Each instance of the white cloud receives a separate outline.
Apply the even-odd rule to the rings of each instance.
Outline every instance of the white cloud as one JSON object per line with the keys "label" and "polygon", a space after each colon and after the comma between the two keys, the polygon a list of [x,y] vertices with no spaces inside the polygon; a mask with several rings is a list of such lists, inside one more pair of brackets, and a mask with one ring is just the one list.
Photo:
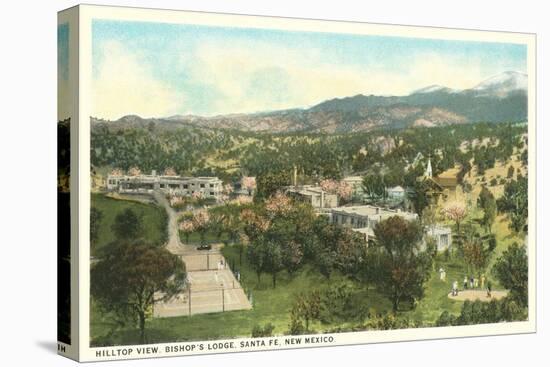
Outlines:
{"label": "white cloud", "polygon": [[[496,65],[488,75],[482,59],[468,59],[464,56],[446,56],[436,53],[416,54],[396,65],[384,64],[382,59],[376,67],[368,67],[353,63],[335,63],[325,59],[322,52],[306,45],[301,48],[295,45],[282,46],[260,41],[223,43],[214,41],[202,44],[193,50],[180,46],[175,40],[172,48],[153,62],[128,49],[118,42],[111,41],[101,44],[102,60],[93,87],[94,115],[113,119],[128,114],[137,114],[146,117],[168,116],[173,114],[196,113],[191,106],[200,106],[202,114],[212,115],[217,114],[242,113],[310,106],[331,98],[351,96],[358,94],[395,95],[408,95],[411,91],[433,84],[439,84],[455,89],[470,88],[500,69]],[[168,65],[186,73],[186,80],[176,88],[153,76],[154,68]],[[198,95],[202,98],[212,97],[205,101],[200,101]],[[193,90],[193,85],[200,86],[199,90]],[[180,54],[179,62],[173,61]]]}
{"label": "white cloud", "polygon": [[128,114],[135,114],[145,117],[153,117],[164,116],[178,113],[185,100],[184,94],[154,77],[152,69],[153,65],[143,62],[137,54],[129,50],[117,41],[105,41],[99,51],[101,55],[101,61],[97,68],[97,72],[92,83],[92,115],[103,118],[116,119]]}
{"label": "white cloud", "polygon": [[[215,113],[236,113],[310,106],[331,98],[351,96],[358,94],[397,95],[408,95],[411,91],[433,84],[440,84],[456,89],[470,88],[488,75],[483,75],[480,60],[469,60],[453,57],[445,57],[435,53],[418,54],[410,59],[405,59],[402,64],[393,69],[389,66],[382,66],[375,68],[362,67],[356,64],[335,64],[324,61],[320,53],[306,47],[302,50],[257,42],[253,44],[241,44],[223,45],[211,44],[201,46],[194,56],[198,62],[193,63],[189,70],[196,82],[208,83],[217,89],[223,96],[214,104]],[[273,80],[270,91],[267,83],[252,83],[262,75],[266,81]],[[254,89],[255,84],[264,87],[264,90]]]}

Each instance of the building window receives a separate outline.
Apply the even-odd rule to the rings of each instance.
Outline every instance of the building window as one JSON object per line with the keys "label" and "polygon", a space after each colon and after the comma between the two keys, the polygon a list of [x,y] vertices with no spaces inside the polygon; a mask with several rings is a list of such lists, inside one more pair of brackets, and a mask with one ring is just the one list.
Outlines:
{"label": "building window", "polygon": [[214,192],[210,192],[210,195],[213,196],[216,194]]}
{"label": "building window", "polygon": [[210,188],[213,188],[214,186],[214,184],[210,184]]}
{"label": "building window", "polygon": [[184,189],[188,189],[189,185],[188,184],[184,184],[183,187]]}
{"label": "building window", "polygon": [[205,186],[205,184],[200,184],[200,188],[204,188]]}

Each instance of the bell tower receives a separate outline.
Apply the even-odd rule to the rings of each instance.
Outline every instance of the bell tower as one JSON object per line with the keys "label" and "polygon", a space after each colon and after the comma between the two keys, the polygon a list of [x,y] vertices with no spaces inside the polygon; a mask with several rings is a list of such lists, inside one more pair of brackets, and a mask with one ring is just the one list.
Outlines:
{"label": "bell tower", "polygon": [[424,176],[428,178],[431,178],[433,175],[431,161],[431,157],[428,157],[428,161],[425,172]]}

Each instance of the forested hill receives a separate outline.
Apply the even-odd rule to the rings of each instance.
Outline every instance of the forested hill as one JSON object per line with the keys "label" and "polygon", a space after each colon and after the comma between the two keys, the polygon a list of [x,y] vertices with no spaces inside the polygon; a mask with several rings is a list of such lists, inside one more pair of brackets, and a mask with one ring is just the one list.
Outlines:
{"label": "forested hill", "polygon": [[114,129],[122,129],[134,127],[154,127],[165,130],[173,130],[188,126],[207,128],[228,129],[251,132],[287,133],[292,132],[308,132],[343,133],[378,130],[382,128],[429,127],[480,122],[498,123],[503,122],[522,122],[527,120],[527,75],[516,72],[507,72],[484,81],[472,88],[458,91],[442,86],[428,86],[405,96],[385,96],[361,95],[325,101],[308,109],[294,109],[248,114],[234,114],[206,117],[190,115],[148,119],[133,115],[125,116],[115,121],[92,119],[92,126],[102,125]]}
{"label": "forested hill", "polygon": [[294,166],[299,167],[300,177],[312,180],[321,177],[336,178],[351,174],[370,172],[384,172],[385,176],[396,178],[389,181],[402,185],[411,184],[423,171],[423,165],[410,169],[420,152],[425,157],[431,156],[434,175],[456,165],[470,166],[470,162],[478,166],[491,167],[496,160],[508,159],[512,154],[514,147],[522,149],[528,125],[503,123],[498,124],[480,123],[426,128],[415,128],[342,134],[321,134],[313,133],[273,134],[217,129],[207,129],[188,126],[173,130],[166,130],[147,125],[129,129],[110,129],[101,124],[91,131],[91,158],[93,167],[104,174],[114,167],[126,170],[134,166],[146,173],[156,169],[159,173],[168,168],[174,168],[179,174],[217,176],[228,182],[235,180],[244,175],[259,176],[272,174],[282,177],[291,173]]}

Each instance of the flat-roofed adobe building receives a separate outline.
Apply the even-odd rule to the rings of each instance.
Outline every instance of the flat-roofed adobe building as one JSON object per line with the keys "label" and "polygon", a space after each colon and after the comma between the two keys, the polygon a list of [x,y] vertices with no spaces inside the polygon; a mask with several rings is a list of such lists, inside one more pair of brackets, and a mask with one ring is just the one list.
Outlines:
{"label": "flat-roofed adobe building", "polygon": [[316,209],[333,208],[337,207],[338,203],[338,196],[335,194],[330,194],[326,192],[318,186],[306,185],[300,186],[293,186],[289,187],[286,191],[289,196],[297,200],[309,203]]}
{"label": "flat-roofed adobe building", "polygon": [[107,189],[111,191],[116,191],[122,193],[151,193],[155,190],[158,190],[176,195],[187,196],[191,196],[199,192],[205,198],[209,198],[220,199],[223,188],[223,183],[218,177],[194,177],[158,175],[154,171],[149,175],[138,175],[134,176],[126,175],[109,175],[107,178]]}
{"label": "flat-roofed adobe building", "polygon": [[346,176],[348,177],[344,177],[342,181],[346,183],[352,188],[352,192],[353,196],[358,197],[364,195],[363,184],[363,177],[359,176]]}
{"label": "flat-roofed adobe building", "polygon": [[329,219],[331,223],[346,226],[357,232],[362,234],[367,242],[375,237],[373,230],[377,223],[390,217],[395,216],[400,216],[407,220],[413,221],[418,219],[418,215],[414,213],[402,211],[398,209],[394,210],[368,205],[363,205],[359,206],[341,207],[331,209],[330,212]]}
{"label": "flat-roofed adobe building", "polygon": [[429,227],[426,227],[425,231],[425,235],[434,239],[436,247],[439,252],[449,249],[452,243],[452,232],[450,228],[446,226],[433,226]]}
{"label": "flat-roofed adobe building", "polygon": [[403,200],[405,197],[405,189],[401,186],[394,186],[396,187],[391,187],[386,189],[387,195],[389,199],[398,200]]}
{"label": "flat-roofed adobe building", "polygon": [[[332,208],[329,214],[329,221],[334,224],[345,226],[362,235],[367,243],[375,238],[373,230],[379,222],[394,216],[399,216],[409,221],[413,221],[418,219],[418,214],[405,211],[388,209],[369,205],[363,205],[361,206],[356,206]],[[451,246],[452,240],[451,231],[449,227],[439,226],[434,226],[424,228],[424,242],[427,237],[433,238],[437,246],[438,251],[443,251]]]}

